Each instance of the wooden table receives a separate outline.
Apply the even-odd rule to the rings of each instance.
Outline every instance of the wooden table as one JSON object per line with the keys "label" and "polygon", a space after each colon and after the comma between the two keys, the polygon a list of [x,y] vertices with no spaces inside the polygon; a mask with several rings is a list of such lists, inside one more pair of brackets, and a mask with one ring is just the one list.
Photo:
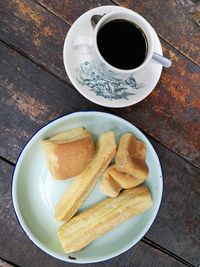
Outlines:
{"label": "wooden table", "polygon": [[[150,140],[155,148],[161,161],[164,177],[164,193],[160,210],[154,223],[144,238],[135,246],[125,253],[107,262],[90,265],[95,266],[196,266],[200,265],[200,90],[200,30],[198,18],[199,1],[179,0],[151,0],[147,1],[133,0],[67,0],[63,1],[49,0],[5,0],[0,2],[0,56],[1,60],[0,69],[0,259],[0,266],[6,267],[11,266],[36,267],[75,266],[55,259],[44,253],[29,240],[20,227],[15,216],[11,200],[11,184],[13,169],[18,156],[24,145],[35,132],[48,122],[62,115],[77,111],[90,110],[104,111],[115,114],[126,119],[141,129]],[[156,30],[160,38],[165,56],[172,58],[173,66],[169,69],[165,69],[155,90],[142,102],[128,108],[114,109],[104,108],[94,104],[84,98],[74,89],[67,76],[63,66],[62,51],[64,39],[72,23],[83,13],[89,9],[101,5],[121,5],[134,10],[144,16]]]}

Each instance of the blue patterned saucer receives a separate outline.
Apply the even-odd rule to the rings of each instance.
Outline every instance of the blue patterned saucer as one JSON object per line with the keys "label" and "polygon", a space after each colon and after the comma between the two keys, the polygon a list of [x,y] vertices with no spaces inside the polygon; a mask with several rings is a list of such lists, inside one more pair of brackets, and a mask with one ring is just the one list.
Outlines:
{"label": "blue patterned saucer", "polygon": [[[124,10],[125,8],[114,6],[101,6],[86,12],[75,21],[68,33],[65,40],[63,53],[64,65],[67,73],[72,83],[75,87],[84,97],[97,104],[109,107],[126,107],[137,103],[147,97],[155,87],[160,77],[162,70],[162,66],[153,60],[152,60],[141,70],[124,79],[118,76],[110,70],[101,65],[101,63],[96,64],[88,53],[81,53],[83,51],[75,50],[72,45],[74,39],[78,36],[92,36],[93,30],[90,21],[91,16],[95,14],[103,14],[120,9]],[[162,49],[158,37],[153,28],[152,28],[155,38],[155,52],[162,54]]]}
{"label": "blue patterned saucer", "polygon": [[[84,61],[77,70],[77,74],[76,78],[80,85],[85,86],[89,89],[87,90],[94,92],[97,96],[101,96],[102,98],[110,100],[110,101],[123,99],[128,100],[131,95],[135,95],[134,90],[140,89],[145,86],[141,83],[140,85],[136,80],[133,75],[125,79],[121,79],[117,77],[115,73],[110,71],[104,67],[101,67],[100,70],[95,67],[92,61]],[[103,69],[103,74],[102,72]]]}

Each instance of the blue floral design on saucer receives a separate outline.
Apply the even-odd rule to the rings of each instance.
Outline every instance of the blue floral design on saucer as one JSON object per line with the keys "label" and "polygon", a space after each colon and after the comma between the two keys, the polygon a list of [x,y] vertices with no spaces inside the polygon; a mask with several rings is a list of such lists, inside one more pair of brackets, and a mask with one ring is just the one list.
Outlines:
{"label": "blue floral design on saucer", "polygon": [[110,100],[117,99],[125,99],[129,101],[128,96],[135,95],[135,93],[134,92],[130,92],[130,90],[142,88],[145,85],[137,83],[135,78],[131,75],[131,76],[125,79],[118,78],[116,73],[115,73],[103,66],[102,67],[103,63],[97,64],[92,63],[88,61],[86,61],[80,65],[79,69],[77,69],[78,75],[76,78],[78,82],[82,85],[84,85],[90,88],[90,90],[94,92],[97,96],[101,96],[105,98]]}

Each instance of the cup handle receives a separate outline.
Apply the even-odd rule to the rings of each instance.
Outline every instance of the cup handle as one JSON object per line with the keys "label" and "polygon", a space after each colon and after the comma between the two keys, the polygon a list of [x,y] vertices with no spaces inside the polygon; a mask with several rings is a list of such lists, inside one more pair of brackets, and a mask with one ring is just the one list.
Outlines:
{"label": "cup handle", "polygon": [[93,42],[93,38],[92,37],[84,36],[77,36],[79,37],[75,37],[74,41],[73,39],[73,45],[72,43],[73,48],[79,51],[84,54],[88,54],[91,55],[92,53]]}

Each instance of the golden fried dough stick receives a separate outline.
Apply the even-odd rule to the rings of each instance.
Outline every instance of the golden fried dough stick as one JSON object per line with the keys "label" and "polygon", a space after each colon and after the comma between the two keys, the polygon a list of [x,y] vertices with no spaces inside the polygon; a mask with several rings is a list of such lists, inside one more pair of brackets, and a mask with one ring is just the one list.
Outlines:
{"label": "golden fried dough stick", "polygon": [[95,157],[82,173],[75,177],[74,177],[72,182],[67,189],[57,204],[55,211],[55,215],[56,219],[60,221],[64,220],[68,220],[72,218],[72,217],[80,207],[83,203],[101,175],[105,170],[112,160],[116,153],[116,149],[115,134],[112,132],[107,132],[100,135],[99,139],[97,143],[97,151]]}
{"label": "golden fried dough stick", "polygon": [[152,200],[151,195],[147,187],[141,186],[132,189],[124,190],[120,195],[115,198],[109,198],[102,201],[96,205],[86,210],[74,217],[68,222],[61,226],[58,230],[58,236],[65,252],[65,253],[69,253],[80,250],[86,246],[91,242],[102,235],[111,230],[118,225],[132,217],[137,215],[147,210],[152,204]]}

